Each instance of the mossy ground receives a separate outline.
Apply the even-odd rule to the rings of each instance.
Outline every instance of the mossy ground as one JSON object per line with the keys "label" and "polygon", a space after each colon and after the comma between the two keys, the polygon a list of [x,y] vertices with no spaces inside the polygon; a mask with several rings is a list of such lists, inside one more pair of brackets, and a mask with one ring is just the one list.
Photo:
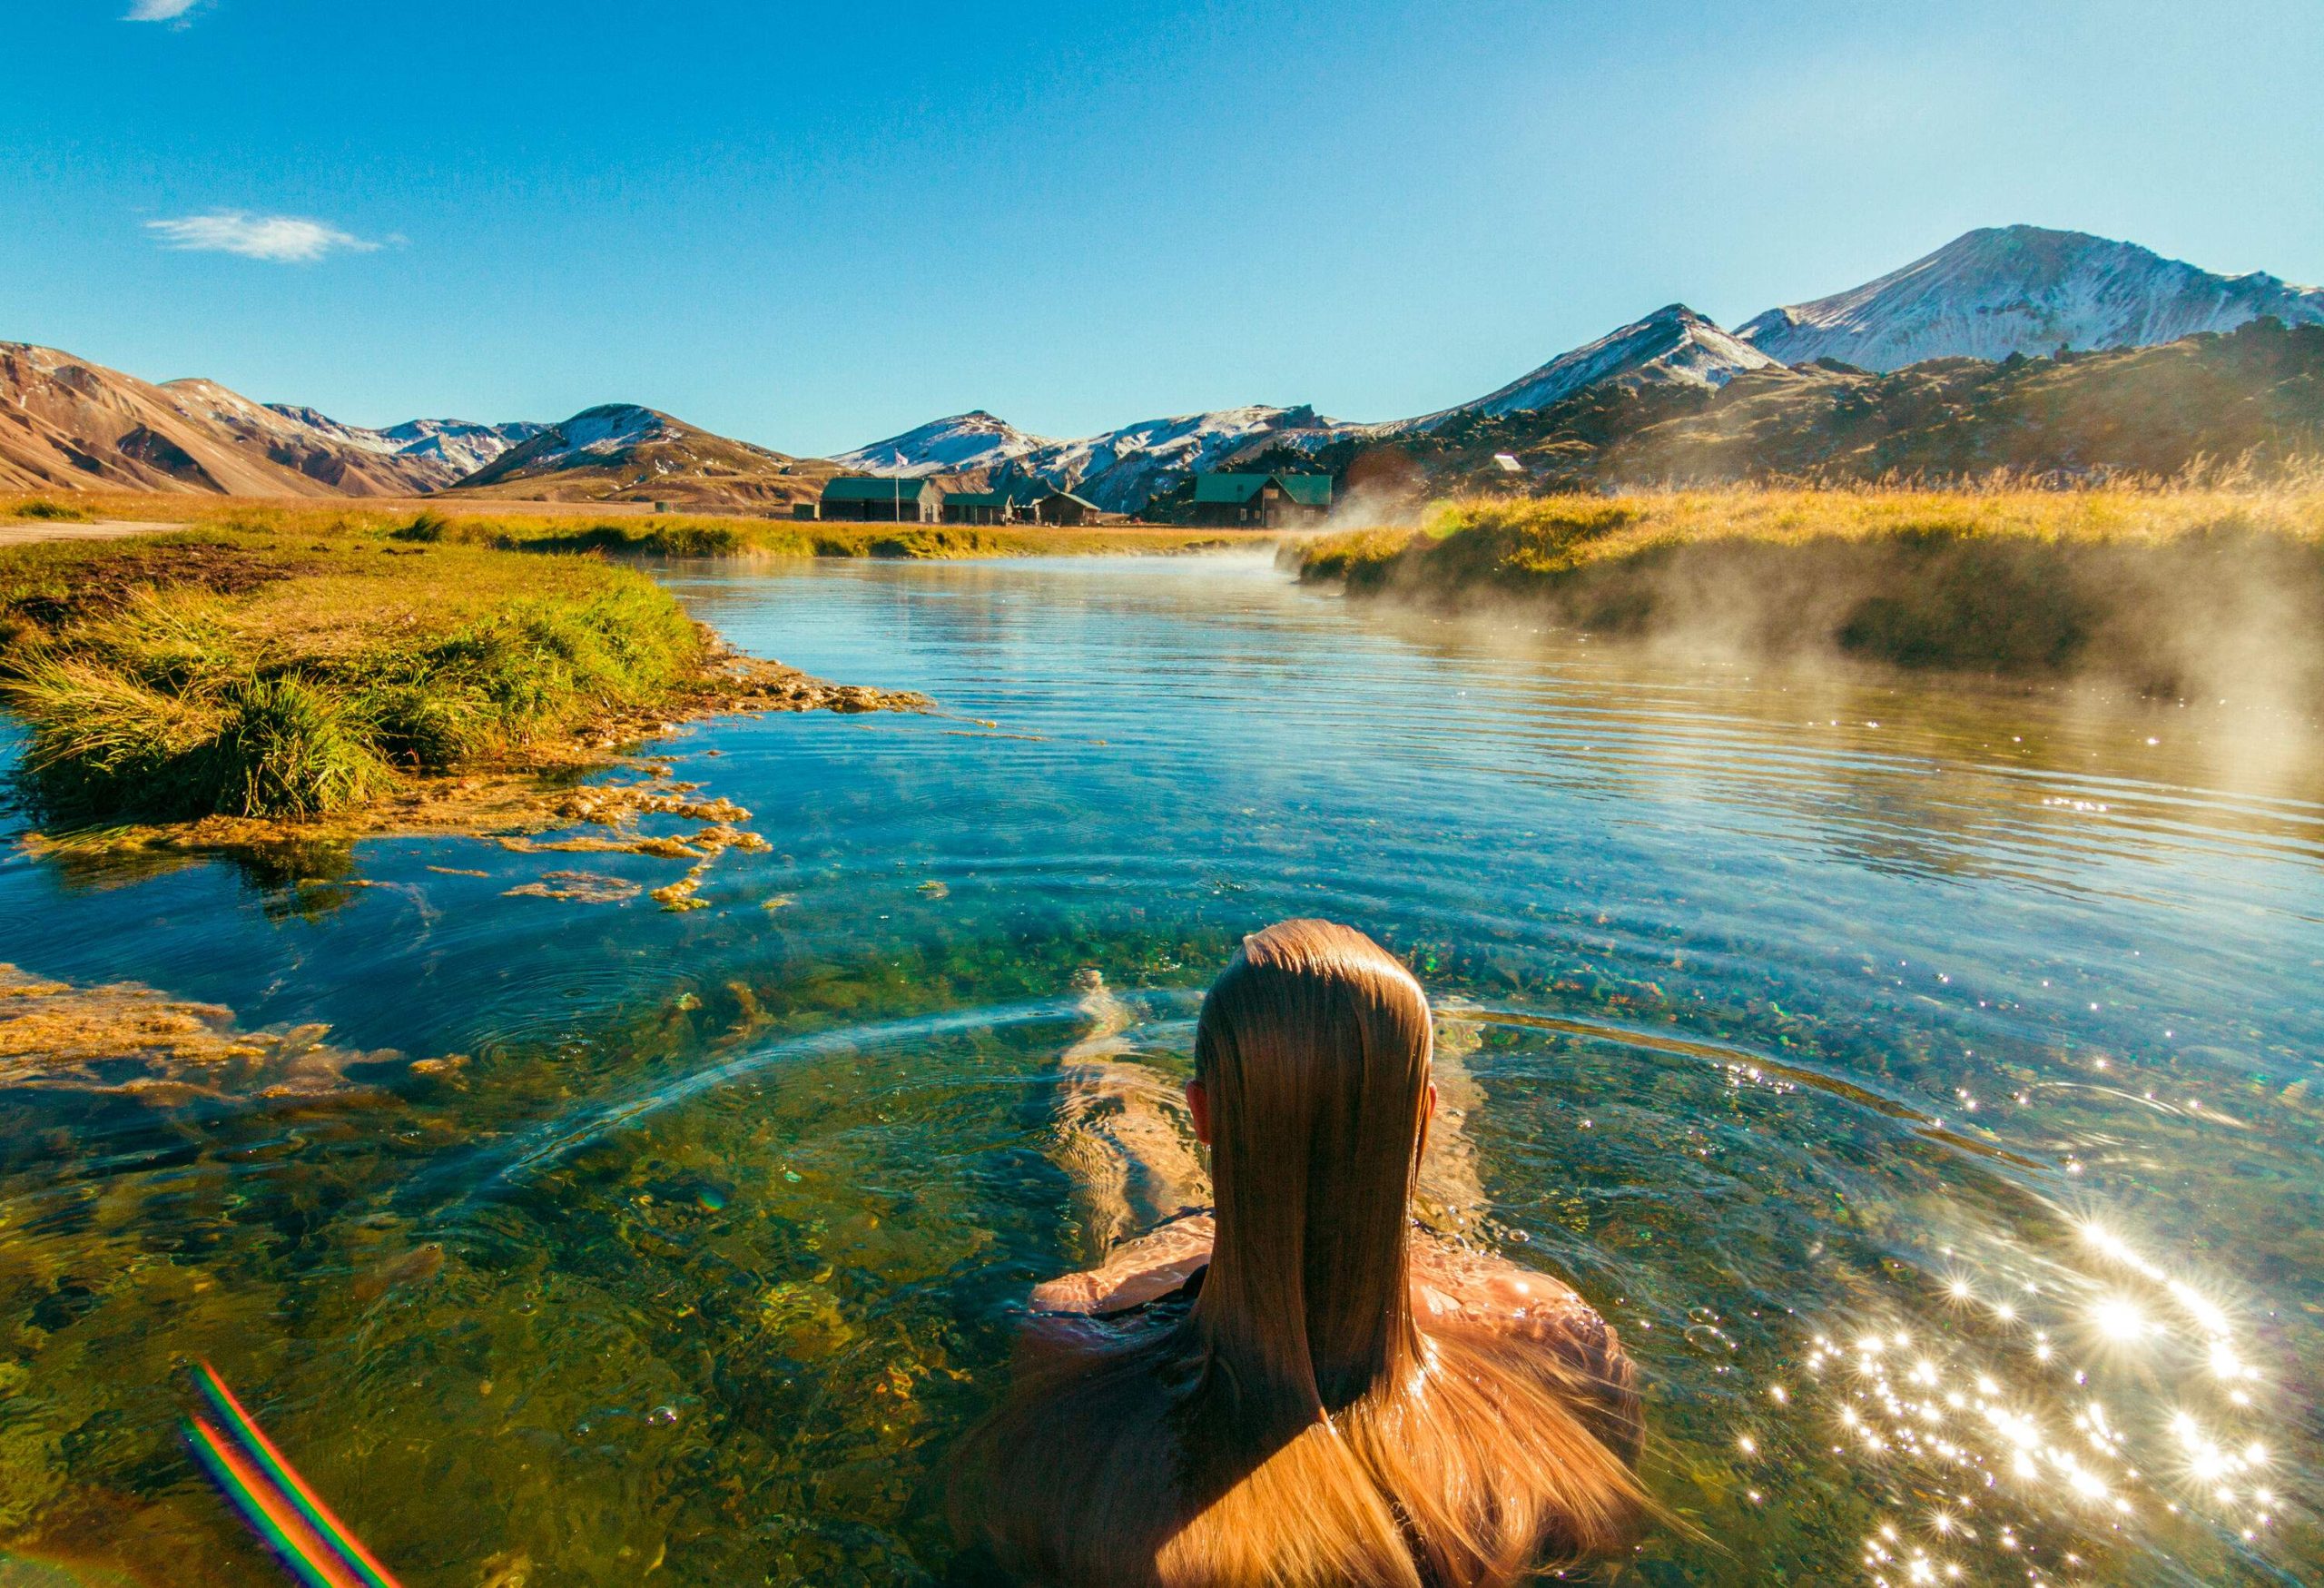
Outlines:
{"label": "mossy ground", "polygon": [[253,524],[106,542],[50,542],[0,550],[0,701],[32,729],[19,777],[43,817],[53,825],[226,819],[314,820],[413,803],[412,786],[473,766],[524,770],[583,764],[626,730],[716,707],[872,709],[896,702],[729,656],[650,577],[594,556],[519,556],[485,546],[398,542],[383,528],[330,524],[290,533]]}

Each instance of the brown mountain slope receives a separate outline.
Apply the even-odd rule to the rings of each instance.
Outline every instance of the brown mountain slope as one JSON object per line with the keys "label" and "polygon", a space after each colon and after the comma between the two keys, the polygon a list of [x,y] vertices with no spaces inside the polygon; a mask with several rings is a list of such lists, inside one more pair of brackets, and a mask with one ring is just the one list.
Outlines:
{"label": "brown mountain slope", "polygon": [[[2258,319],[2227,333],[2202,333],[2165,344],[2038,359],[1937,359],[1882,374],[1827,361],[1739,372],[1722,388],[1591,389],[1538,412],[1463,418],[1430,433],[1336,442],[1311,455],[1265,453],[1242,468],[1327,468],[1345,495],[1392,507],[1456,494],[1505,495],[1813,478],[1846,483],[1895,476],[1942,482],[2010,473],[2074,479],[2176,475],[2196,465],[2249,462],[2263,470],[2324,456],[2324,327]],[[1167,498],[1149,510],[1157,516],[1180,505]]]}
{"label": "brown mountain slope", "polygon": [[258,403],[204,378],[167,381],[162,388],[182,409],[230,436],[239,446],[350,496],[414,496],[448,485],[459,477],[458,469],[438,459],[383,452],[352,444],[294,416]]}
{"label": "brown mountain slope", "polygon": [[54,349],[22,343],[0,343],[0,488],[21,490],[119,489],[265,496],[413,495],[444,482],[450,471],[430,461],[384,456],[351,447],[207,380],[179,380],[158,386]]}
{"label": "brown mountain slope", "polygon": [[1609,478],[1711,480],[1816,474],[1861,480],[1889,473],[1944,478],[2008,470],[2085,476],[2176,473],[2202,459],[2227,462],[2249,456],[2263,465],[2324,452],[2324,328],[2260,320],[2230,332],[2200,334],[2161,345],[2046,359],[1938,360],[1881,375],[1827,363],[1742,375],[1699,411],[1659,420],[1612,441],[1597,460],[1599,475]]}
{"label": "brown mountain slope", "polygon": [[819,497],[823,481],[842,470],[828,460],[795,458],[713,434],[651,409],[611,403],[585,410],[508,451],[447,493],[458,498],[572,501],[662,500],[694,508],[743,507],[776,508]]}
{"label": "brown mountain slope", "polygon": [[14,489],[129,489],[283,496],[339,495],[331,487],[268,458],[193,412],[162,388],[55,350],[19,343],[0,343],[0,485]]}

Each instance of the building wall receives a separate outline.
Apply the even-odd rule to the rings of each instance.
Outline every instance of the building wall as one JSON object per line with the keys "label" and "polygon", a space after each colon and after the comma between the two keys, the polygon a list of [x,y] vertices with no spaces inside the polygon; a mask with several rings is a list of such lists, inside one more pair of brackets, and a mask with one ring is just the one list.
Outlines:
{"label": "building wall", "polygon": [[917,503],[907,497],[900,504],[891,497],[870,500],[826,501],[822,504],[822,517],[825,519],[864,522],[940,522],[942,500],[941,494],[924,488]]}
{"label": "building wall", "polygon": [[1256,529],[1311,527],[1327,519],[1329,508],[1302,506],[1285,494],[1272,500],[1257,497],[1244,504],[1202,503],[1193,505],[1190,521],[1196,526]]}

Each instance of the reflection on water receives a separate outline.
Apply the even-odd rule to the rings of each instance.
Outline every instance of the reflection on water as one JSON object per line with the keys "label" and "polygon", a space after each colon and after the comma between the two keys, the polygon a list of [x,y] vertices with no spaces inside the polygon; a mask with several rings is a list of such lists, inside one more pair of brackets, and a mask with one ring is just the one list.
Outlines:
{"label": "reflection on water", "polygon": [[0,864],[0,959],[51,983],[134,983],[379,1059],[361,1090],[181,1107],[61,1089],[0,1090],[0,1549],[95,1581],[257,1580],[263,1568],[172,1442],[189,1362],[214,1359],[309,1476],[410,1584],[947,1581],[941,1453],[996,1390],[1022,1291],[1179,1199],[1193,1171],[1132,1169],[1172,1147],[1196,998],[1242,932],[1289,913],[1353,919],[1405,954],[1440,1001],[1449,1146],[1423,1189],[1436,1221],[1571,1278],[1621,1329],[1649,1384],[1651,1482],[1678,1521],[1629,1570],[1640,1582],[2181,1583],[2298,1582],[2314,1562],[2324,1304],[2324,807],[2312,729],[2235,701],[2168,704],[1642,658],[1570,637],[1346,608],[1247,562],[1150,562],[672,571],[695,610],[745,646],[836,676],[930,691],[957,715],[720,723],[667,742],[682,775],[749,807],[767,851],[724,853],[684,914],[653,904],[687,863],[637,854],[530,854],[464,840],[388,840],[280,878],[206,863],[126,877],[13,854]]}
{"label": "reflection on water", "polygon": [[[2116,1236],[2092,1226],[2093,1246],[2147,1283],[2129,1289],[2104,1274],[2046,1273],[2046,1282],[1963,1258],[1943,1292],[1962,1312],[1952,1329],[1934,1337],[1862,1325],[1850,1339],[1817,1333],[1801,1366],[1802,1388],[1768,1386],[1771,1406],[1795,1442],[1799,1406],[1833,1457],[1881,1472],[1886,1481],[1915,1498],[1864,1543],[1876,1581],[1958,1579],[1965,1563],[1993,1568],[2006,1555],[2036,1582],[2090,1576],[2086,1533],[2118,1534],[2135,1518],[2181,1514],[2182,1504],[2253,1544],[2275,1521],[2270,1456],[2253,1394],[2263,1376],[2243,1359],[2249,1347],[2221,1305],[2131,1253]],[[1748,1458],[1763,1458],[1762,1435],[1745,1431],[1736,1443]]]}

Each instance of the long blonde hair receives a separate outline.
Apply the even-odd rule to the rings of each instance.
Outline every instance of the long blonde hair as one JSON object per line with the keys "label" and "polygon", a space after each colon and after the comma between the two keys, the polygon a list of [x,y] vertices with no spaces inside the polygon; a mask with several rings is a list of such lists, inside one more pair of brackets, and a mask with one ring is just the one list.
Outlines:
{"label": "long blonde hair", "polygon": [[1543,1566],[1620,1550],[1634,1537],[1644,1502],[1633,1474],[1584,1421],[1594,1386],[1557,1350],[1484,1327],[1421,1326],[1412,1307],[1408,1212],[1427,1114],[1432,1035],[1427,998],[1403,966],[1359,931],[1322,922],[1295,920],[1251,936],[1206,998],[1196,1032],[1196,1076],[1208,1092],[1217,1218],[1212,1262],[1192,1309],[1028,1365],[1008,1402],[963,1442],[956,1465],[955,1519],[1024,1579],[1079,1588],[1480,1588],[1512,1583]]}

